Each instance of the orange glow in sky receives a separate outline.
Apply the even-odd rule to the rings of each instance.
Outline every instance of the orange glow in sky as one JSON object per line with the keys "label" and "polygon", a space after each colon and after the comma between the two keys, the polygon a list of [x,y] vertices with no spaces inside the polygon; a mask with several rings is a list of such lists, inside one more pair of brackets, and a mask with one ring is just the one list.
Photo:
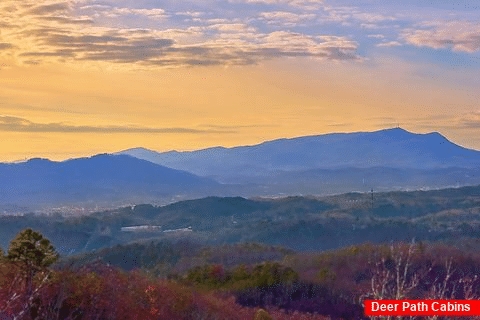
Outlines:
{"label": "orange glow in sky", "polygon": [[454,142],[469,148],[480,149],[480,78],[480,60],[478,39],[480,10],[440,5],[399,9],[394,1],[387,1],[381,6],[373,6],[367,1],[315,1],[246,1],[166,2],[156,8],[148,1],[103,1],[88,0],[50,1],[30,1],[4,0],[0,5],[0,162],[35,157],[44,157],[57,160],[142,146],[157,151],[198,149],[213,146],[230,146],[254,144],[271,139],[336,132],[369,131],[397,126],[415,132],[438,131]]}

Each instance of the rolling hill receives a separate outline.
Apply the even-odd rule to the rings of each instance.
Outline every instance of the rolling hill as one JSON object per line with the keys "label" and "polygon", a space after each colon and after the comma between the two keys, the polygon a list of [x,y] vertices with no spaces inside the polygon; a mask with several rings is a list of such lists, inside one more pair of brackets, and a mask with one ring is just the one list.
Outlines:
{"label": "rolling hill", "polygon": [[[335,249],[344,246],[366,242],[383,243],[393,241],[410,241],[413,237],[418,241],[440,241],[450,243],[458,241],[480,241],[480,186],[428,191],[373,193],[352,193],[323,197],[290,197],[274,199],[247,199],[240,197],[208,197],[200,199],[181,201],[163,206],[135,205],[97,212],[79,217],[67,217],[60,215],[46,215],[0,216],[0,247],[7,248],[9,241],[20,231],[29,227],[44,234],[62,254],[86,252],[112,246],[150,240],[187,241],[197,244],[215,245],[258,242],[270,245],[277,245],[300,251]],[[134,226],[156,226],[160,228],[139,228],[135,231],[123,229]]]}

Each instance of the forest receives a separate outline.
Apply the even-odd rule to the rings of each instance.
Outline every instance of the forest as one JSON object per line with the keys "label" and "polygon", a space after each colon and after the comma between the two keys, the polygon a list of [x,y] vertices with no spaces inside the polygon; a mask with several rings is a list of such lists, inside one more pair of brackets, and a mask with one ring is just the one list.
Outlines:
{"label": "forest", "polygon": [[0,314],[3,319],[266,319],[367,319],[363,314],[363,300],[368,299],[478,299],[480,295],[477,276],[480,270],[480,256],[474,251],[462,251],[446,244],[420,242],[377,244],[368,243],[320,252],[298,252],[288,249],[255,243],[234,244],[217,247],[201,245],[194,246],[184,241],[148,241],[102,249],[89,254],[61,257],[47,238],[32,229],[25,229],[16,235],[2,255],[0,266]]}
{"label": "forest", "polygon": [[276,199],[229,197],[210,197],[179,202],[164,206],[136,205],[79,216],[35,214],[1,217],[0,301],[1,319],[314,319],[366,319],[362,302],[368,299],[480,299],[479,282],[480,263],[478,226],[480,222],[480,187],[459,188],[427,191],[374,193],[352,193],[322,197],[289,197]]}

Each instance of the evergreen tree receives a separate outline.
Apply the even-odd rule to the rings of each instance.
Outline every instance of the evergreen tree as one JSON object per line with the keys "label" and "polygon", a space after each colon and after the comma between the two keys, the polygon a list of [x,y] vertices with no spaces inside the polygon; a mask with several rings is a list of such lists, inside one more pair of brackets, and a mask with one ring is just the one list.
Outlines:
{"label": "evergreen tree", "polygon": [[32,292],[32,279],[36,273],[43,270],[57,260],[59,256],[55,251],[55,248],[51,245],[49,240],[43,237],[40,233],[36,232],[29,228],[22,231],[10,242],[7,258],[10,261],[19,263],[24,270],[28,295]]}
{"label": "evergreen tree", "polygon": [[15,261],[23,263],[25,265],[38,271],[49,266],[58,259],[58,255],[55,251],[55,248],[51,245],[49,240],[43,237],[40,233],[36,232],[29,228],[22,231],[10,242],[7,258],[11,261]]}

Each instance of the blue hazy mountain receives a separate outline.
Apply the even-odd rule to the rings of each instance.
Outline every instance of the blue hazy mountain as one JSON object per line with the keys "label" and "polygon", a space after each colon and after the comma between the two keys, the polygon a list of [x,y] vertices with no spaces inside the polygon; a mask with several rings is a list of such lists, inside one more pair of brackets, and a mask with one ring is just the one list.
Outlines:
{"label": "blue hazy mountain", "polygon": [[349,168],[361,169],[378,167],[421,170],[435,170],[455,167],[470,170],[480,167],[480,152],[459,146],[451,142],[439,133],[415,134],[399,128],[371,132],[339,133],[274,140],[255,145],[230,148],[217,147],[188,152],[173,151],[160,153],[142,148],[130,149],[121,153],[180,170],[184,170],[200,176],[209,177],[225,183],[254,183],[260,178],[273,177],[281,173],[302,172],[321,169],[334,170]]}
{"label": "blue hazy mountain", "polygon": [[147,161],[124,155],[112,155],[102,154],[87,158],[81,158],[58,162],[37,158],[21,163],[0,163],[0,204],[14,203],[33,207],[59,205],[98,203],[113,203],[144,202],[181,195],[185,195],[189,198],[207,195],[213,190],[219,187],[218,183],[210,179],[199,177],[187,172],[168,168]]}
{"label": "blue hazy mountain", "polygon": [[22,163],[0,163],[0,212],[24,212],[30,209],[64,206],[94,207],[98,206],[111,207],[133,203],[145,203],[164,204],[179,200],[210,196],[265,196],[311,194],[320,195],[355,191],[366,192],[372,190],[415,190],[480,184],[480,152],[463,148],[449,141],[438,133],[415,134],[398,128],[371,132],[320,135],[270,141],[256,145],[231,148],[218,147],[190,152],[169,152],[159,153],[141,148],[128,150],[116,155],[102,155],[59,162],[36,158]]}

